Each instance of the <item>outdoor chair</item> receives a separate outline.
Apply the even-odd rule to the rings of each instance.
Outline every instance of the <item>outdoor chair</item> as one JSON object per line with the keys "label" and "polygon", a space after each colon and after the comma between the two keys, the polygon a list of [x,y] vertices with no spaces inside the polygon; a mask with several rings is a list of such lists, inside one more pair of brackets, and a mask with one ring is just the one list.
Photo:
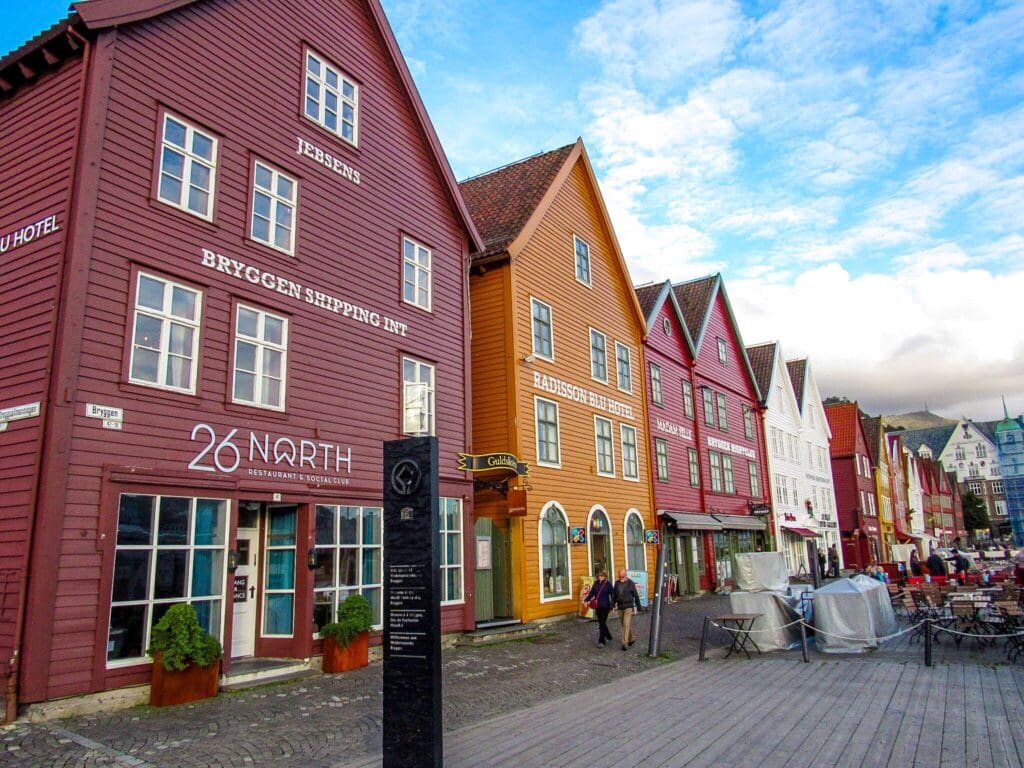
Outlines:
{"label": "outdoor chair", "polygon": [[1019,603],[1011,601],[997,601],[994,605],[1002,619],[1001,633],[1010,636],[1005,639],[1004,648],[1010,662],[1015,662],[1024,652],[1024,612]]}

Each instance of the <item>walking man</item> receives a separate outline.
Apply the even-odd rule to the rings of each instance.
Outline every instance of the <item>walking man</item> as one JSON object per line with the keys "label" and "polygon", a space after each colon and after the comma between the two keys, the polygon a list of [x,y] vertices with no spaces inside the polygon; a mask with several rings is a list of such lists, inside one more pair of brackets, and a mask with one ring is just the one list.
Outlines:
{"label": "walking man", "polygon": [[626,569],[619,569],[618,578],[613,589],[615,605],[620,613],[622,633],[622,650],[625,651],[634,644],[635,640],[631,630],[631,620],[634,610],[641,610],[641,601],[635,583],[628,578]]}
{"label": "walking man", "polygon": [[828,574],[837,579],[839,576],[839,559],[837,549],[835,544],[831,544],[828,549],[827,560],[828,558]]}

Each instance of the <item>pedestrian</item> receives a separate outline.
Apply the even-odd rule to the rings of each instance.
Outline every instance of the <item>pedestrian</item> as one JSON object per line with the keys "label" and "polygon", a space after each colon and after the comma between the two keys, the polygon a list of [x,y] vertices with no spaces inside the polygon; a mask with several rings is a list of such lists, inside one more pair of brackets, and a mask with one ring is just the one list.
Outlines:
{"label": "pedestrian", "polygon": [[607,624],[608,616],[613,606],[614,589],[607,579],[607,574],[605,570],[599,570],[595,581],[586,595],[583,599],[583,603],[588,604],[592,601],[596,601],[595,612],[598,624],[599,634],[597,646],[602,648],[613,638]]}
{"label": "pedestrian", "polygon": [[953,564],[953,568],[955,577],[960,584],[966,583],[966,574],[968,567],[967,558],[960,554],[959,549],[953,548],[951,560]]}
{"label": "pedestrian", "polygon": [[826,556],[824,550],[817,550],[818,568],[819,578],[825,578],[827,574],[826,573]]}
{"label": "pedestrian", "polygon": [[834,578],[839,578],[839,558],[837,548],[835,544],[831,544],[828,549],[828,555],[827,555],[829,566],[829,573]]}
{"label": "pedestrian", "polygon": [[928,570],[932,577],[948,577],[948,572],[945,563],[943,559],[936,550],[932,549],[926,562]]}
{"label": "pedestrian", "polygon": [[619,610],[622,632],[622,641],[621,650],[626,651],[635,641],[631,628],[631,620],[634,610],[638,611],[642,608],[638,591],[634,582],[628,578],[626,569],[619,569],[618,578],[613,589],[615,607]]}
{"label": "pedestrian", "polygon": [[1014,572],[1016,584],[1019,586],[1024,586],[1024,548],[1022,548],[1014,555],[1013,562],[1015,567]]}
{"label": "pedestrian", "polygon": [[921,563],[916,549],[911,551],[910,560],[910,567],[912,576],[919,577],[923,575]]}

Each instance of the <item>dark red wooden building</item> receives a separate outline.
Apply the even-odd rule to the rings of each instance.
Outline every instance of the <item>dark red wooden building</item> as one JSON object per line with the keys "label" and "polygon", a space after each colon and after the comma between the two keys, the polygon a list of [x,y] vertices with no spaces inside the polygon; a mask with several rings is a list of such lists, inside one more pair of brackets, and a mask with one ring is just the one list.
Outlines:
{"label": "dark red wooden building", "polygon": [[825,405],[825,411],[832,437],[830,451],[844,563],[848,568],[865,568],[869,563],[882,561],[882,552],[875,481],[873,477],[867,441],[856,401]]}
{"label": "dark red wooden building", "polygon": [[457,454],[469,448],[467,262],[480,243],[378,0],[96,0],[75,4],[71,15],[0,61],[0,295],[4,364],[0,370],[0,458],[5,468],[0,508],[0,660],[12,706],[149,682],[147,646],[151,626],[172,603],[189,601],[226,649],[225,669],[248,657],[307,659],[319,653],[317,631],[348,592],[363,592],[381,618],[381,441],[432,433],[440,440],[445,629],[469,629],[475,622],[464,569],[472,525],[472,481],[458,469]]}

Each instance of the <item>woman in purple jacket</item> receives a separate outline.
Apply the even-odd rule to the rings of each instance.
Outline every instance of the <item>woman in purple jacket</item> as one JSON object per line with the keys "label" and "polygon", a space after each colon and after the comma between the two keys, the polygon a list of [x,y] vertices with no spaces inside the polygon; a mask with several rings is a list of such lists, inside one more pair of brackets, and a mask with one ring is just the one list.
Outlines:
{"label": "woman in purple jacket", "polygon": [[597,573],[597,578],[589,591],[583,599],[583,604],[587,603],[593,599],[597,599],[597,606],[595,610],[599,627],[598,647],[604,648],[607,641],[611,640],[612,636],[607,625],[607,619],[613,605],[614,593],[612,585],[607,579],[607,573],[602,570]]}

